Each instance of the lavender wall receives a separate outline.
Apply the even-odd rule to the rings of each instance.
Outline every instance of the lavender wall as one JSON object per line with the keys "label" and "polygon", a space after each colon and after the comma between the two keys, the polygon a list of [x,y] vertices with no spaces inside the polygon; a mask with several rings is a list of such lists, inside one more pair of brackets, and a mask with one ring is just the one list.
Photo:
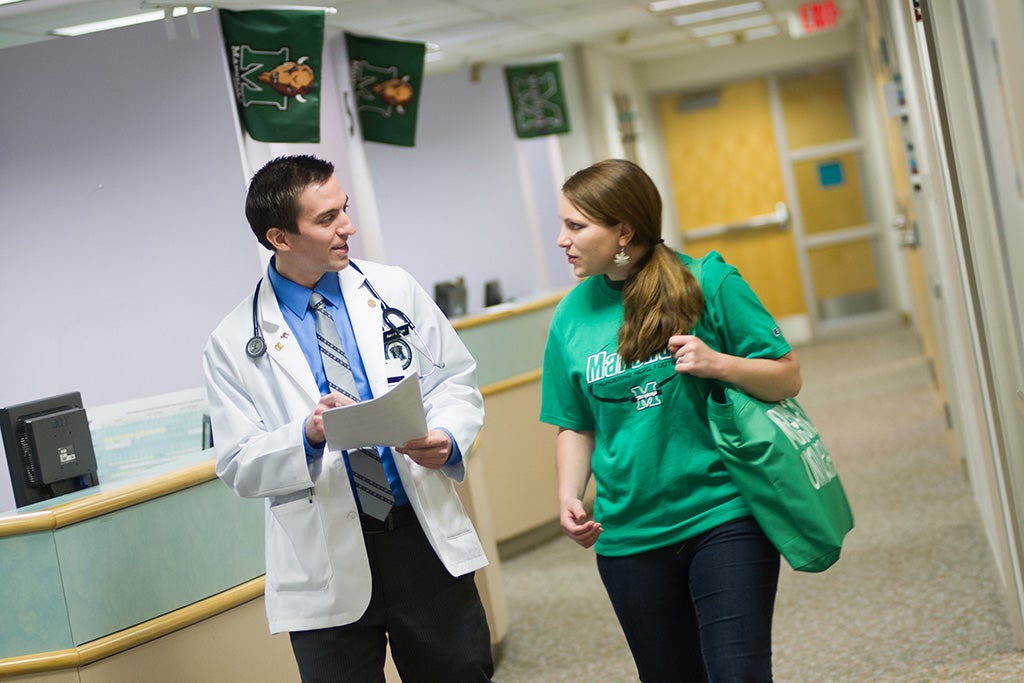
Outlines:
{"label": "lavender wall", "polygon": [[[554,243],[558,228],[556,179],[552,179],[543,147],[521,143],[515,138],[502,67],[489,64],[480,70],[479,80],[472,81],[465,70],[429,78],[424,82],[414,149],[367,142],[366,151],[380,208],[382,238],[388,260],[406,268],[432,292],[433,282],[463,276],[467,284],[469,313],[478,312],[483,305],[484,282],[495,277],[501,280],[506,298],[521,298],[537,294],[540,289],[568,287],[572,279],[563,259],[556,266],[546,262],[544,252],[558,253]],[[524,177],[531,181],[536,216],[530,216],[531,208],[524,201]],[[531,234],[531,219],[539,225],[541,235]]]}
{"label": "lavender wall", "polygon": [[[325,60],[319,145],[240,143],[216,12],[197,14],[200,38],[192,40],[184,22],[170,41],[161,22],[0,50],[5,95],[0,98],[0,312],[0,407],[70,391],[80,391],[87,409],[202,386],[200,354],[210,331],[252,288],[262,269],[260,252],[241,211],[249,172],[277,154],[310,152],[335,161],[343,186],[350,187],[348,123],[330,59]],[[370,239],[381,245],[388,261],[408,268],[430,291],[434,282],[463,274],[468,280],[470,312],[481,308],[484,280],[498,277],[510,299],[527,297],[544,288],[571,284],[563,261],[549,262],[539,249],[553,253],[555,183],[542,145],[516,146],[500,67],[488,66],[479,82],[470,82],[466,71],[426,79],[415,149],[369,144],[365,148],[380,216],[380,233],[358,235],[352,253],[361,256]],[[6,468],[0,464],[0,511],[13,508]],[[524,200],[524,176],[534,199],[534,217]],[[361,227],[373,222],[361,220],[357,201],[353,217]],[[540,223],[544,236],[529,230]]]}
{"label": "lavender wall", "polygon": [[[216,13],[198,15],[201,38],[193,41],[180,26],[177,41],[168,41],[162,23],[0,50],[0,66],[8,76],[0,106],[0,225],[3,235],[0,262],[0,324],[4,350],[0,358],[0,406],[79,390],[87,407],[202,386],[200,354],[209,332],[255,283],[259,255],[242,213],[245,184]],[[0,467],[0,510],[11,508],[6,467]]]}

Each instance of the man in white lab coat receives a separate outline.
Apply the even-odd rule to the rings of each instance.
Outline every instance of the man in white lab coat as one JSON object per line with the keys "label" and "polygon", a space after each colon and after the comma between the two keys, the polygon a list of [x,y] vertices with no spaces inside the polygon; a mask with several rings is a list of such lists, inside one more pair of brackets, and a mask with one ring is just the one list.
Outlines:
{"label": "man in white lab coat", "polygon": [[[203,355],[219,476],[240,496],[266,499],[266,605],[271,632],[288,632],[304,683],[335,681],[382,682],[386,642],[404,681],[489,681],[493,671],[489,633],[472,572],[488,564],[479,540],[454,488],[464,477],[467,457],[483,421],[483,402],[474,377],[476,364],[441,311],[410,275],[400,268],[349,259],[348,239],[357,231],[347,215],[348,199],[328,162],[309,156],[288,156],[272,160],[252,177],[246,203],[246,216],[260,243],[275,253],[255,293],[239,304],[213,331]],[[419,372],[428,434],[398,447],[378,449],[394,498],[394,507],[382,522],[362,512],[350,476],[347,454],[326,446],[322,412],[353,401],[328,387],[309,298],[314,290],[326,299],[363,401],[381,394],[413,371]],[[392,319],[405,315],[413,325],[385,346],[385,313]]]}

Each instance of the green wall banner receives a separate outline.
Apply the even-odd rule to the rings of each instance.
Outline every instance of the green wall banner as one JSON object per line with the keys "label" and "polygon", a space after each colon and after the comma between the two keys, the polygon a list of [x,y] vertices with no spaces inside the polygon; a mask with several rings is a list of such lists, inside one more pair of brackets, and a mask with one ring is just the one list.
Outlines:
{"label": "green wall banner", "polygon": [[509,93],[516,133],[519,138],[529,138],[547,135],[568,133],[570,129],[560,71],[560,61],[505,66],[505,75]]}
{"label": "green wall banner", "polygon": [[266,142],[319,142],[321,61],[324,29],[324,12],[320,10],[273,10],[235,11],[219,10],[232,82],[243,127],[254,140]]}
{"label": "green wall banner", "polygon": [[414,146],[418,105],[423,79],[423,69],[426,44],[391,40],[345,33],[352,83],[363,140],[403,146]]}

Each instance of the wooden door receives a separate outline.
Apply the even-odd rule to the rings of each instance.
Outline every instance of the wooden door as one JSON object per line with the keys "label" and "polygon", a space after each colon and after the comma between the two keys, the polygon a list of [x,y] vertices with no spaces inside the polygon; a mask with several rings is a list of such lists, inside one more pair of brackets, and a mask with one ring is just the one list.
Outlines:
{"label": "wooden door", "polygon": [[870,213],[864,175],[866,146],[854,123],[853,109],[844,67],[829,66],[777,78],[777,87],[785,142],[784,163],[790,175],[798,213],[796,230],[800,237],[801,257],[808,271],[813,319],[819,324],[844,320],[882,310],[884,305],[879,266],[880,232],[886,220]]}
{"label": "wooden door", "polygon": [[[702,92],[664,95],[657,100],[678,218],[686,251],[697,257],[714,248],[739,269],[793,342],[811,338],[817,326],[844,322],[885,308],[878,263],[879,237],[883,221],[870,214],[863,178],[865,144],[855,129],[844,69],[838,66],[785,76],[760,78],[722,85]],[[782,205],[789,221],[780,229],[769,218]]]}
{"label": "wooden door", "polygon": [[770,215],[787,199],[767,84],[763,78],[727,84],[702,92],[662,95],[657,102],[679,224],[686,253],[698,257],[713,249],[737,267],[781,325],[786,318],[800,318],[807,315],[795,245],[791,231],[772,227],[750,230],[707,230],[716,226],[731,227],[753,217]]}

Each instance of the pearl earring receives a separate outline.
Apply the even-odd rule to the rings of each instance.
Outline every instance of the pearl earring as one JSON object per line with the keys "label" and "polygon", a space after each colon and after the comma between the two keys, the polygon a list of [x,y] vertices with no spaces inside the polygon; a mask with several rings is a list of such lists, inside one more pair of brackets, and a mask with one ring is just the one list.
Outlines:
{"label": "pearl earring", "polygon": [[618,253],[613,256],[615,266],[620,268],[624,267],[629,264],[630,260],[630,256],[626,254],[623,246]]}

